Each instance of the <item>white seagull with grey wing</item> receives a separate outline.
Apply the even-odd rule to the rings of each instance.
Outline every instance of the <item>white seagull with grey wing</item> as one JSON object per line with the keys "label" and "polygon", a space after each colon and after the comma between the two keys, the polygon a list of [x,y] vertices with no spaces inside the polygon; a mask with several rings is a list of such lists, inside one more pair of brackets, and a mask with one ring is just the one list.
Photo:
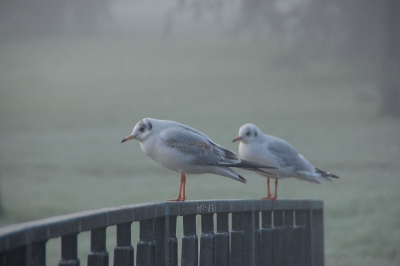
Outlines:
{"label": "white seagull with grey wing", "polygon": [[144,153],[152,159],[168,169],[181,173],[180,185],[177,198],[169,201],[184,201],[186,198],[186,174],[200,174],[209,173],[224,176],[241,182],[246,184],[246,179],[234,171],[230,167],[240,168],[274,176],[277,175],[262,169],[278,169],[275,167],[243,160],[235,153],[213,142],[208,136],[197,130],[188,126],[173,121],[165,120],[159,120],[151,118],[145,118],[137,123],[133,129],[133,132],[122,140],[122,143],[132,139],[138,140]]}
{"label": "white seagull with grey wing", "polygon": [[[277,195],[278,179],[289,177],[293,177],[302,180],[314,183],[321,183],[322,180],[330,180],[330,178],[339,178],[338,176],[319,169],[315,167],[307,160],[289,143],[282,139],[265,134],[255,125],[248,123],[239,128],[239,136],[232,140],[234,141],[240,141],[239,148],[239,155],[244,159],[263,164],[269,164],[277,166],[279,169],[271,171],[279,176],[267,173],[258,173],[261,175],[267,177],[267,197],[262,199],[266,199],[277,200]],[[270,189],[269,178],[275,178],[275,192],[274,197],[271,196]]]}

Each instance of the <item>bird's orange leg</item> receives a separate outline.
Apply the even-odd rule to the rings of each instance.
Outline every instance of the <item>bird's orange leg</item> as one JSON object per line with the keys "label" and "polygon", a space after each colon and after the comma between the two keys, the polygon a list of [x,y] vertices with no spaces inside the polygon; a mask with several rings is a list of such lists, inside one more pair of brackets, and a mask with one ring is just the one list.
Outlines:
{"label": "bird's orange leg", "polygon": [[267,186],[267,193],[268,191],[267,197],[260,198],[262,199],[266,199],[264,200],[271,199],[270,188],[270,178],[267,178],[266,182]]}
{"label": "bird's orange leg", "polygon": [[275,190],[274,197],[270,199],[273,201],[276,201],[277,197],[277,193],[278,183],[278,179],[275,179]]}
{"label": "bird's orange leg", "polygon": [[181,181],[183,176],[183,180],[182,193],[182,201],[185,201],[186,199],[186,175],[183,173],[181,173]]}
{"label": "bird's orange leg", "polygon": [[179,187],[178,194],[177,198],[173,199],[166,200],[169,201],[185,201],[186,197],[186,178],[185,174],[181,172],[180,186]]}

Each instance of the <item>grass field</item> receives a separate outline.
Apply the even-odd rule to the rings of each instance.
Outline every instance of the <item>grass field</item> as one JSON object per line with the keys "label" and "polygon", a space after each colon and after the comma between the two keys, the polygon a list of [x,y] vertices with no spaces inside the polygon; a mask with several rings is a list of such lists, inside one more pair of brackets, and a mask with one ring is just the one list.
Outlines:
{"label": "grass field", "polygon": [[[218,143],[237,152],[237,143],[231,143],[241,125],[248,122],[256,123],[264,132],[287,139],[306,157],[318,167],[339,175],[341,179],[318,185],[288,179],[280,182],[279,198],[320,199],[324,201],[325,215],[325,243],[326,265],[400,265],[400,121],[393,118],[379,117],[376,84],[373,73],[365,73],[336,64],[315,64],[299,71],[274,68],[266,43],[257,43],[242,41],[141,41],[124,38],[70,38],[27,39],[0,40],[0,146],[1,199],[5,215],[0,221],[2,226],[14,223],[85,210],[134,203],[161,201],[176,196],[179,183],[179,175],[161,167],[143,154],[137,141],[120,144],[121,139],[130,133],[135,123],[145,117],[175,120],[201,130]],[[248,180],[247,185],[214,175],[188,176],[187,193],[190,200],[204,199],[259,198],[265,196],[265,179],[251,172],[240,171]],[[57,250],[48,251],[48,265],[54,265],[59,258]],[[109,252],[111,256],[115,240],[110,228]],[[86,234],[86,244],[80,244],[81,252],[88,251],[89,246]],[[85,266],[85,257],[80,262]]]}

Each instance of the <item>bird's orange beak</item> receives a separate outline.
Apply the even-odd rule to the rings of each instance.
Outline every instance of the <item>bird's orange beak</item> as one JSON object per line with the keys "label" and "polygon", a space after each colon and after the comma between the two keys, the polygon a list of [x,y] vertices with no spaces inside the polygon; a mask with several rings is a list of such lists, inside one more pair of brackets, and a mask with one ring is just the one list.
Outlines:
{"label": "bird's orange beak", "polygon": [[126,142],[127,141],[135,138],[135,136],[129,135],[125,137],[121,142],[122,143]]}
{"label": "bird's orange beak", "polygon": [[239,137],[234,138],[232,142],[234,142],[242,140],[242,137],[238,136]]}

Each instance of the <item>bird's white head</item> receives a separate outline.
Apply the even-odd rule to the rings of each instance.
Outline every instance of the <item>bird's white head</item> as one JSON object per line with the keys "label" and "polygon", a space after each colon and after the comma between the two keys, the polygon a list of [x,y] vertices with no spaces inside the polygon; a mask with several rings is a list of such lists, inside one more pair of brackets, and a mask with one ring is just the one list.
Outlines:
{"label": "bird's white head", "polygon": [[258,139],[258,138],[262,133],[260,129],[256,126],[253,124],[247,123],[249,124],[244,124],[244,125],[240,127],[238,136],[234,139],[233,138],[233,142],[240,141],[244,143],[249,143],[254,141]]}
{"label": "bird's white head", "polygon": [[154,124],[155,120],[150,118],[144,118],[135,125],[131,134],[124,138],[121,142],[122,143],[132,139],[136,139],[140,142],[142,142],[150,136],[154,131]]}

